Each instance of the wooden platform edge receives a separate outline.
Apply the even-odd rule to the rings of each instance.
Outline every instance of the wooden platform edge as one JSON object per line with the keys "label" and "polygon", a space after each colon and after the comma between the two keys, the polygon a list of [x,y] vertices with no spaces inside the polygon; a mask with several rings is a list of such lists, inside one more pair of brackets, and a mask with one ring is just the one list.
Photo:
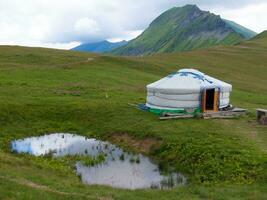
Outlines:
{"label": "wooden platform edge", "polygon": [[161,120],[176,119],[183,119],[190,118],[194,118],[194,115],[175,115],[177,116],[174,115],[172,116],[163,116],[158,118]]}

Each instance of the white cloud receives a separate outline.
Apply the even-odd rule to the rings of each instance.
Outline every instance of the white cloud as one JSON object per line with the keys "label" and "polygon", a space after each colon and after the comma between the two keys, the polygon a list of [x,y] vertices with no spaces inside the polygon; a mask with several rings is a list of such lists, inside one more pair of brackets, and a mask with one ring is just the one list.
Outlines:
{"label": "white cloud", "polygon": [[266,13],[267,5],[266,0],[226,0],[222,1],[216,0],[141,0],[44,0],[0,0],[0,44],[17,44],[30,46],[35,45],[46,46],[60,48],[67,48],[78,42],[93,42],[108,39],[112,41],[117,41],[121,39],[128,40],[136,36],[149,25],[152,20],[164,11],[174,6],[181,6],[187,4],[197,4],[201,9],[210,10],[221,15],[225,18],[232,20],[259,32],[267,28],[267,11]]}
{"label": "white cloud", "polygon": [[82,18],[75,22],[74,26],[74,30],[77,35],[83,38],[83,37],[87,38],[85,37],[97,38],[101,33],[100,28],[98,24],[95,20],[88,18]]}
{"label": "white cloud", "polygon": [[75,47],[81,44],[80,42],[75,41],[67,43],[49,43],[37,41],[28,42],[1,42],[0,40],[0,45],[4,45],[19,46],[37,47],[39,47],[53,48],[58,49],[65,49],[67,50]]}
{"label": "white cloud", "polygon": [[39,40],[37,41],[45,40],[46,37],[49,33],[51,29],[49,20],[46,15],[37,15],[31,20],[28,31],[29,37],[30,38],[34,40]]}
{"label": "white cloud", "polygon": [[267,11],[266,13],[267,7],[267,2],[265,3],[261,3],[254,5],[250,5],[237,9],[225,9],[227,10],[214,9],[213,11],[217,13],[220,13],[223,18],[229,19],[238,23],[259,33],[263,31],[263,30],[267,30]]}
{"label": "white cloud", "polygon": [[123,34],[122,34],[123,36],[115,38],[108,38],[107,40],[111,42],[118,42],[123,40],[127,40],[126,41],[133,39],[131,38],[135,38],[140,35],[143,31],[144,30],[137,30],[135,31],[127,31]]}

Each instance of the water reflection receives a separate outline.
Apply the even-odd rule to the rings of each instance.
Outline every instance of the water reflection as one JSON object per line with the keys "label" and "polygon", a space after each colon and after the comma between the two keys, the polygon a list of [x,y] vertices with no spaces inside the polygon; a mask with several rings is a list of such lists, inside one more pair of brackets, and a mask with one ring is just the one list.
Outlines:
{"label": "water reflection", "polygon": [[141,154],[134,154],[123,151],[121,148],[107,142],[72,134],[62,133],[53,134],[37,137],[33,137],[20,140],[16,140],[11,143],[12,150],[19,153],[28,153],[37,156],[51,154],[55,157],[69,155],[82,155],[97,156],[101,154],[105,155],[105,162],[96,165],[88,167],[79,162],[76,163],[76,170],[82,181],[87,184],[91,184],[106,185],[114,187],[131,189],[152,188],[158,188],[162,189],[171,188],[185,183],[186,180],[184,176],[179,173],[170,173],[166,175],[162,175],[159,170],[159,167],[147,157],[146,157]]}

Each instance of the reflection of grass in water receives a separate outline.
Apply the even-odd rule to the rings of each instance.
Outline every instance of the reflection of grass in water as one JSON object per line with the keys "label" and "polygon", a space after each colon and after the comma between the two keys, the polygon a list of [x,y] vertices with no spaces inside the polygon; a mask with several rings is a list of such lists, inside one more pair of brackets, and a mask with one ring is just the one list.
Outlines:
{"label": "reflection of grass in water", "polygon": [[125,159],[125,157],[123,153],[122,153],[119,158],[120,158],[121,161],[124,161]]}
{"label": "reflection of grass in water", "polygon": [[57,151],[55,150],[49,149],[47,153],[44,155],[43,156],[43,157],[48,158],[52,158],[53,156]]}
{"label": "reflection of grass in water", "polygon": [[162,188],[172,188],[176,186],[178,182],[175,181],[175,179],[174,174],[169,174],[168,176],[161,181],[161,183],[160,183]]}
{"label": "reflection of grass in water", "polygon": [[135,163],[139,164],[140,162],[140,160],[139,155],[138,157],[134,158],[136,157],[131,157],[129,161],[131,162],[129,163]]}
{"label": "reflection of grass in water", "polygon": [[134,163],[135,161],[135,160],[132,156],[129,161],[131,162],[129,163]]}
{"label": "reflection of grass in water", "polygon": [[107,144],[105,144],[104,148],[107,149],[108,149],[109,145]]}
{"label": "reflection of grass in water", "polygon": [[40,156],[36,156],[30,155],[26,153],[21,153],[20,156],[25,158],[26,159],[30,160],[34,160],[35,163],[37,167],[41,169],[48,168],[61,171],[68,172],[70,168],[74,170],[77,168],[75,166],[77,162],[79,162],[86,166],[93,166],[101,163],[105,161],[105,157],[101,154],[96,157],[92,157],[87,155],[68,155],[60,157],[57,157],[53,156],[53,151],[50,151],[48,154]]}
{"label": "reflection of grass in water", "polygon": [[172,175],[170,175],[168,179],[168,187],[174,187],[175,183]]}
{"label": "reflection of grass in water", "polygon": [[82,175],[79,173],[77,173],[77,175],[80,181],[82,181]]}
{"label": "reflection of grass in water", "polygon": [[88,166],[94,166],[101,163],[105,161],[105,155],[103,154],[99,154],[98,156],[94,157],[84,156],[80,156],[79,160],[83,165]]}
{"label": "reflection of grass in water", "polygon": [[155,183],[152,183],[150,187],[152,189],[159,189],[159,185]]}

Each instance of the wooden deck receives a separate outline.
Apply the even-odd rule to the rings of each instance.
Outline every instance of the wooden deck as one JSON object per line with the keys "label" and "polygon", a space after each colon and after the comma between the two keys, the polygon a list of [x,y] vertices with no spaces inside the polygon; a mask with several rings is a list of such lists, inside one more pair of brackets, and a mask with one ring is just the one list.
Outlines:
{"label": "wooden deck", "polygon": [[246,109],[238,108],[233,108],[233,109],[226,111],[208,111],[204,113],[201,113],[197,116],[196,116],[192,114],[180,114],[166,113],[158,118],[161,120],[178,119],[192,118],[197,117],[195,118],[212,119],[230,119],[235,118],[239,116],[244,115],[248,112],[247,111]]}
{"label": "wooden deck", "polygon": [[246,114],[247,110],[246,109],[238,108],[234,108],[234,109],[226,111],[211,112],[207,112],[202,114],[204,119],[228,119],[235,118],[242,115]]}

